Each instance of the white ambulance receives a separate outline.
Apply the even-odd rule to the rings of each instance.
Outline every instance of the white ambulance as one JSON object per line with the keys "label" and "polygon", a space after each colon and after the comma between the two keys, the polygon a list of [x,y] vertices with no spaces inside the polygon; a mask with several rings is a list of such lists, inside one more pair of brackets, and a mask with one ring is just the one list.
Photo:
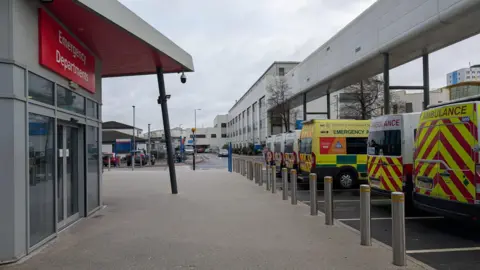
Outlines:
{"label": "white ambulance", "polygon": [[273,152],[274,154],[274,148],[275,136],[269,136],[266,140],[266,150],[264,154],[265,154],[265,161],[267,165],[274,165],[274,157]]}
{"label": "white ambulance", "polygon": [[285,166],[284,161],[285,140],[286,135],[285,133],[283,133],[275,135],[274,146],[274,151],[273,149],[274,155],[274,163],[276,166],[277,173],[279,173],[284,166]]}
{"label": "white ambulance", "polygon": [[294,130],[296,131],[291,131],[285,135],[284,157],[285,167],[287,167],[290,171],[290,169],[294,169],[298,170],[299,154],[299,142],[300,138],[301,130]]}
{"label": "white ambulance", "polygon": [[389,196],[391,192],[405,192],[406,202],[411,203],[413,188],[413,182],[412,178],[413,168],[414,143],[416,130],[420,117],[420,113],[404,113],[406,114],[388,115],[382,116],[372,119],[369,131],[367,154],[367,164],[368,180],[373,192],[379,193]]}

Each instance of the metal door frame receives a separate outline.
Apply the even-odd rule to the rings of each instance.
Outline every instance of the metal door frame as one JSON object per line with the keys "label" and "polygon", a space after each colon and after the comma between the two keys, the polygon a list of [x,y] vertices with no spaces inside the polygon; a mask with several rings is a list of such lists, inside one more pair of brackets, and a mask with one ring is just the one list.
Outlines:
{"label": "metal door frame", "polygon": [[[57,221],[57,225],[58,231],[62,229],[80,218],[80,200],[77,195],[78,212],[74,214],[67,218],[68,213],[67,206],[67,187],[66,180],[67,170],[66,147],[66,140],[67,142],[66,133],[66,127],[76,130],[78,136],[80,129],[77,125],[62,121],[57,121],[57,130],[59,126],[63,126],[62,133],[62,142],[63,148],[61,149],[63,153],[62,158],[62,164],[63,186],[62,190],[63,194],[63,220],[58,221],[58,209],[56,212]],[[76,153],[77,157],[77,160],[79,160],[78,155],[78,144],[77,147],[71,147],[76,151],[70,151],[70,153]],[[78,169],[76,173],[77,181],[77,194],[79,187],[79,179],[80,181]],[[58,194],[55,195],[56,203],[59,204],[60,202],[58,199]],[[60,151],[59,147],[57,144],[57,151]],[[56,192],[59,190],[57,185]],[[76,177],[72,173],[72,177]],[[59,180],[57,174],[57,182]],[[57,152],[58,156],[59,152]]]}

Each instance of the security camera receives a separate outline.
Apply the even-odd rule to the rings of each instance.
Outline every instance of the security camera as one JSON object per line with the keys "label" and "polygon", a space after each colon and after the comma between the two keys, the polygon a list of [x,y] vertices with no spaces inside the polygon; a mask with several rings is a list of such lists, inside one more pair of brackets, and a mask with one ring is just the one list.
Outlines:
{"label": "security camera", "polygon": [[185,84],[187,80],[186,76],[182,71],[182,75],[180,77],[181,83]]}

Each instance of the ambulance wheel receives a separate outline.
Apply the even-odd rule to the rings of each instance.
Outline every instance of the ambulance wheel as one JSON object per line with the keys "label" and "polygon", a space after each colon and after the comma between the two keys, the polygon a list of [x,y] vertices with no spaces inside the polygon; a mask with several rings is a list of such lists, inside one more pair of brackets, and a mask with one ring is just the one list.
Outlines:
{"label": "ambulance wheel", "polygon": [[349,189],[354,188],[357,184],[357,180],[355,175],[353,172],[346,170],[345,171],[341,171],[337,176],[337,183],[341,189]]}

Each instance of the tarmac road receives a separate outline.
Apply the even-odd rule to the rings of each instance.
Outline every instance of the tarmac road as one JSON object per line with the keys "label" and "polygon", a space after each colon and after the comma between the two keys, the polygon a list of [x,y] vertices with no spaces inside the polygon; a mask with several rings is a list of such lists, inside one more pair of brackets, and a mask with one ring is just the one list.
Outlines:
{"label": "tarmac road", "polygon": [[[447,269],[480,269],[480,225],[453,220],[416,210],[406,214],[406,240],[407,254],[420,261],[440,270]],[[371,193],[371,225],[372,237],[381,242],[390,246],[392,233],[391,202],[389,198]],[[360,212],[359,189],[344,190],[336,189],[333,191],[334,201],[334,217],[337,222],[341,222],[357,230],[360,226]],[[309,190],[298,190],[297,199],[310,206],[309,195]],[[318,203],[318,210],[324,212],[324,191],[320,189],[317,193]],[[281,179],[277,177],[277,187],[281,188]]]}

